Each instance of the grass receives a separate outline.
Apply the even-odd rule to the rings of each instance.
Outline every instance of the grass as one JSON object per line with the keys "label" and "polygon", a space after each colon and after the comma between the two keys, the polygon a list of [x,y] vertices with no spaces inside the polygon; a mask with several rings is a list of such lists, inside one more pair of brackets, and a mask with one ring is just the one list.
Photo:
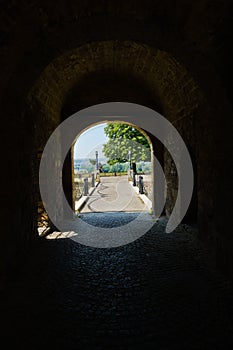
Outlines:
{"label": "grass", "polygon": [[[102,177],[115,176],[115,173],[113,172],[109,173],[100,173],[100,177]],[[128,175],[128,172],[116,172],[116,176]]]}

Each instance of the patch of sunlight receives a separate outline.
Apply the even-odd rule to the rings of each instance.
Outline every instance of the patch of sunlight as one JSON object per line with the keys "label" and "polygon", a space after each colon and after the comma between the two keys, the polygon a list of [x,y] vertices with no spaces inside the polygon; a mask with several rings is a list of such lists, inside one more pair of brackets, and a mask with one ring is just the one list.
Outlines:
{"label": "patch of sunlight", "polygon": [[61,232],[55,231],[45,237],[47,239],[53,239],[68,238],[79,235],[75,232],[73,231]]}

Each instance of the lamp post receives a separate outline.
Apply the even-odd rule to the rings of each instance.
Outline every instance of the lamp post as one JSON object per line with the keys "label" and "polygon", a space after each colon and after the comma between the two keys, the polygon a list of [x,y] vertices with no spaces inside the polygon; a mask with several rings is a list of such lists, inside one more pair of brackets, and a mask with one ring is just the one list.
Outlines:
{"label": "lamp post", "polygon": [[131,167],[131,152],[129,149],[128,153],[129,163],[129,167],[131,170],[132,165]]}
{"label": "lamp post", "polygon": [[117,174],[117,162],[116,164],[117,156],[117,152],[115,152],[115,158],[114,171],[114,176],[118,175]]}
{"label": "lamp post", "polygon": [[98,170],[98,151],[96,151],[96,170]]}

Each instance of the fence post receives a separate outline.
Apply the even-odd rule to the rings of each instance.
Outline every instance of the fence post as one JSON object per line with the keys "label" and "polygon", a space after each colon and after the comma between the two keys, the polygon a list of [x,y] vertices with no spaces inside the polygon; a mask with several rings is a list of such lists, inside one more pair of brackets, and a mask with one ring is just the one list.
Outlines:
{"label": "fence post", "polygon": [[95,175],[96,174],[92,173],[92,178],[91,176],[92,182],[92,187],[96,186],[95,185]]}
{"label": "fence post", "polygon": [[133,186],[136,186],[136,174],[137,173],[133,172]]}
{"label": "fence post", "polygon": [[143,186],[144,188],[143,177],[144,176],[139,176],[139,193],[142,194],[144,193]]}
{"label": "fence post", "polygon": [[84,178],[84,196],[88,195],[88,178]]}
{"label": "fence post", "polygon": [[132,163],[133,173],[133,186],[136,186],[136,176],[137,172],[136,167],[136,163],[134,162]]}

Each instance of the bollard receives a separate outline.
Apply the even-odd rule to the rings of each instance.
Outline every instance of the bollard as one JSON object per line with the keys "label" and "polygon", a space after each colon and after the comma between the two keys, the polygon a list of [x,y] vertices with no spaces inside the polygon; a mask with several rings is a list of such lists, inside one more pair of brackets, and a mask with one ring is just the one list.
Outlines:
{"label": "bollard", "polygon": [[136,174],[137,173],[133,172],[133,186],[136,186]]}
{"label": "bollard", "polygon": [[87,196],[88,194],[88,178],[84,178],[84,196]]}
{"label": "bollard", "polygon": [[139,176],[139,193],[142,194],[144,193],[143,189],[144,185],[143,180],[143,176]]}
{"label": "bollard", "polygon": [[96,174],[92,173],[92,187],[96,186],[95,185],[95,175]]}

